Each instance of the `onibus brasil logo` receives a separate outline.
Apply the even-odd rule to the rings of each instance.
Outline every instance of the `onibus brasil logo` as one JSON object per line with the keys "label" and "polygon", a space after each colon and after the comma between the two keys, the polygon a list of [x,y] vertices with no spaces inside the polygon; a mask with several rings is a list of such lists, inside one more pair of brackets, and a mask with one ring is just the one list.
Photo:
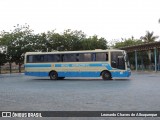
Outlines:
{"label": "onibus brasil logo", "polygon": [[0,116],[5,117],[42,117],[42,114],[39,112],[2,112],[2,115]]}

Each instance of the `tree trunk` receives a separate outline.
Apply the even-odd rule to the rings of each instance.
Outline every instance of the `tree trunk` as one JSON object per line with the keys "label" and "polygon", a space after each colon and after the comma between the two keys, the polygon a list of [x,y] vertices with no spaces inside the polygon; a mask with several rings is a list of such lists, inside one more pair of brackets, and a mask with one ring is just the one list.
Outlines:
{"label": "tree trunk", "polygon": [[149,70],[151,70],[151,50],[148,51],[149,64]]}
{"label": "tree trunk", "polygon": [[9,63],[10,69],[10,75],[12,72],[12,63]]}
{"label": "tree trunk", "polygon": [[1,73],[1,64],[0,66],[0,75]]}
{"label": "tree trunk", "polygon": [[19,73],[21,73],[21,63],[19,63]]}

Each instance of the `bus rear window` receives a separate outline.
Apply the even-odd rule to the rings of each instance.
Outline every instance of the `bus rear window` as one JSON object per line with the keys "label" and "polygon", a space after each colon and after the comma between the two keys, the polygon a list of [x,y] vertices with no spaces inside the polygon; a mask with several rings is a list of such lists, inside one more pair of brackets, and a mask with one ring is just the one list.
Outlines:
{"label": "bus rear window", "polygon": [[32,55],[28,55],[27,58],[27,63],[32,63],[33,61],[33,56]]}

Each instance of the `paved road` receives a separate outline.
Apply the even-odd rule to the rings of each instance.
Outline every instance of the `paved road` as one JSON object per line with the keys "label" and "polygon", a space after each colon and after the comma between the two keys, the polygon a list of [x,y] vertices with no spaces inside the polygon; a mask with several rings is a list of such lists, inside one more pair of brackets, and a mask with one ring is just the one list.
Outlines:
{"label": "paved road", "polygon": [[160,74],[152,73],[132,73],[132,76],[128,79],[115,79],[111,81],[106,81],[99,79],[69,79],[54,81],[47,78],[32,77],[26,76],[22,74],[0,75],[0,111],[63,111],[61,110],[68,111],[147,111],[145,110],[152,111],[160,111]]}

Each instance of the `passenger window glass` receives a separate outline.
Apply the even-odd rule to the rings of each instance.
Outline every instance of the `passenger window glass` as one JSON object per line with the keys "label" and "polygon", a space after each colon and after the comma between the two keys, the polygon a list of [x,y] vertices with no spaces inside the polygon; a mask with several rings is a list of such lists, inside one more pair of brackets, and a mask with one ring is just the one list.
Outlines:
{"label": "passenger window glass", "polygon": [[63,61],[66,62],[76,62],[77,61],[76,58],[77,57],[76,54],[64,54],[63,57]]}
{"label": "passenger window glass", "polygon": [[47,55],[48,57],[48,62],[57,62],[59,58],[59,56],[58,58],[56,54],[51,54]]}
{"label": "passenger window glass", "polygon": [[96,53],[96,61],[108,61],[108,53]]}
{"label": "passenger window glass", "polygon": [[27,63],[32,63],[33,61],[33,56],[31,55],[27,55]]}
{"label": "passenger window glass", "polygon": [[79,54],[79,61],[82,62],[87,62],[92,61],[92,57],[91,53],[86,53],[82,54]]}

